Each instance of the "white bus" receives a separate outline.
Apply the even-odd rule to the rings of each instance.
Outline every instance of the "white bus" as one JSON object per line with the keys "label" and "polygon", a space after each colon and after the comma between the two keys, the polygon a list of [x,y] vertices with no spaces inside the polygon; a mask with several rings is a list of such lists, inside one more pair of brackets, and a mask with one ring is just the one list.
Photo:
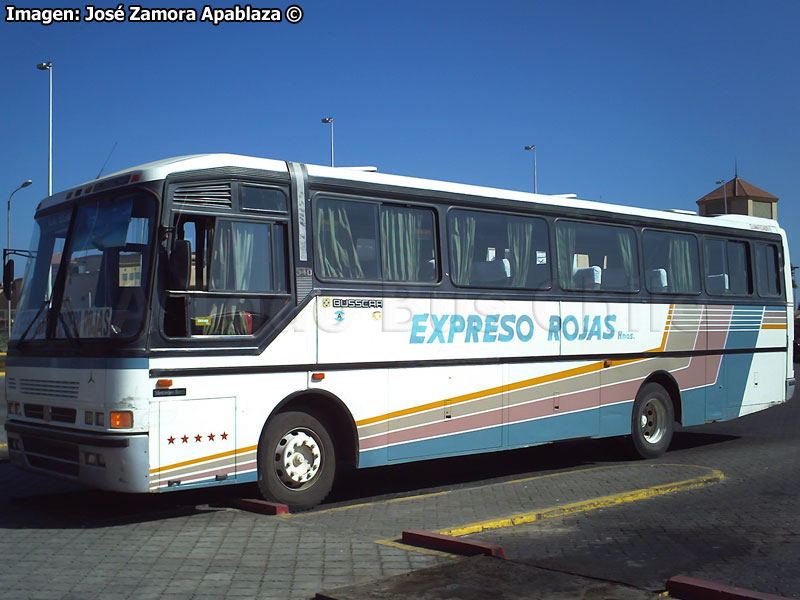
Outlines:
{"label": "white bus", "polygon": [[[110,490],[152,492],[256,481],[265,498],[303,510],[323,501],[340,467],[366,467],[530,446],[566,439],[630,435],[633,449],[643,457],[656,457],[668,449],[675,421],[685,426],[732,419],[785,401],[793,394],[791,273],[785,234],[775,221],[743,216],[703,217],[368,172],[222,154],[179,157],[139,166],[61,192],[41,201],[7,360],[8,439],[14,465]],[[14,265],[7,264],[4,275],[10,289]]]}

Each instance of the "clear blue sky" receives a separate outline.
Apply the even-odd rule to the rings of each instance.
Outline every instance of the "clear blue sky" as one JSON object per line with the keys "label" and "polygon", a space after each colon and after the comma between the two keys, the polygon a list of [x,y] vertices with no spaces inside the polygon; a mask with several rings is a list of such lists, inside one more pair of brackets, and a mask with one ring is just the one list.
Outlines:
{"label": "clear blue sky", "polygon": [[[120,23],[0,24],[2,134],[0,145],[0,191],[5,199],[26,178],[35,184],[15,194],[12,206],[12,247],[28,247],[34,207],[47,193],[48,76],[34,67],[40,60],[54,62],[54,191],[94,178],[117,142],[105,173],[170,156],[206,152],[228,152],[324,164],[329,163],[329,127],[319,119],[334,116],[336,164],[373,165],[386,172],[523,190],[532,188],[532,155],[522,147],[536,143],[540,193],[576,193],[583,198],[653,208],[696,209],[695,201],[716,187],[715,180],[732,178],[737,159],[740,177],[779,197],[779,220],[789,234],[795,264],[800,264],[800,34],[800,3],[795,0],[646,1],[346,2],[296,0],[305,12],[301,24]],[[166,7],[193,6],[167,0],[143,5]],[[255,4],[285,8],[289,3]]]}

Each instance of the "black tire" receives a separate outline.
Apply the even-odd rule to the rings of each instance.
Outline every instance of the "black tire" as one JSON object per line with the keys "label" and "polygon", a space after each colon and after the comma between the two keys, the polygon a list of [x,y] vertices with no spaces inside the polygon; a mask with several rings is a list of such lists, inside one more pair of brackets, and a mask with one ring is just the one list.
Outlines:
{"label": "black tire", "polygon": [[277,414],[268,422],[261,436],[258,453],[258,483],[260,491],[266,500],[288,505],[291,511],[307,510],[322,502],[330,491],[336,474],[336,458],[334,444],[324,425],[317,418],[307,413],[290,411]]}
{"label": "black tire", "polygon": [[667,391],[660,385],[656,383],[649,383],[640,388],[633,406],[631,422],[631,440],[634,452],[641,458],[653,458],[663,455],[670,445],[674,430],[674,413],[671,399]]}

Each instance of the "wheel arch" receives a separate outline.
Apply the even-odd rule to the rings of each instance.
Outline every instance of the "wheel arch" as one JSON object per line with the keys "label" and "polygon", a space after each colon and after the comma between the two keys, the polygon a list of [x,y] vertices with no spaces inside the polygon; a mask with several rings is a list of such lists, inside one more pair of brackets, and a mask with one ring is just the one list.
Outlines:
{"label": "wheel arch", "polygon": [[640,390],[649,383],[657,383],[667,391],[672,402],[674,420],[682,425],[683,417],[681,391],[679,386],[673,376],[667,371],[660,370],[652,373],[641,383]]}
{"label": "wheel arch", "polygon": [[335,446],[338,460],[354,467],[358,468],[358,437],[356,425],[351,413],[339,397],[325,390],[303,390],[292,393],[281,401],[273,410],[264,424],[265,429],[272,418],[277,414],[288,411],[299,411],[311,414],[318,419],[326,426]]}

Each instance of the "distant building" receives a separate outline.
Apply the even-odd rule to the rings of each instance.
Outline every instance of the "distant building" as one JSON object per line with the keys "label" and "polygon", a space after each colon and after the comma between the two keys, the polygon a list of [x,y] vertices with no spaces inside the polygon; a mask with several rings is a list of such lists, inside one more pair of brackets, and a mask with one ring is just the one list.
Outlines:
{"label": "distant building", "polygon": [[719,214],[740,214],[766,218],[777,219],[777,197],[741,179],[737,176],[719,187],[697,201],[700,216],[705,216]]}

